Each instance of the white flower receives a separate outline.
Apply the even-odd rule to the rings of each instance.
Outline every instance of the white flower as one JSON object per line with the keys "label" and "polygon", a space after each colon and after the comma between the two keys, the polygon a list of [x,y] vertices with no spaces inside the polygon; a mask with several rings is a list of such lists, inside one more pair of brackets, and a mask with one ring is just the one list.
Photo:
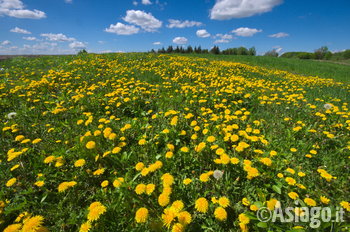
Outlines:
{"label": "white flower", "polygon": [[17,114],[16,112],[12,112],[8,114],[7,113],[7,118],[10,119],[14,118]]}
{"label": "white flower", "polygon": [[221,178],[222,178],[223,174],[223,171],[217,170],[215,170],[213,174],[214,178],[218,180]]}
{"label": "white flower", "polygon": [[327,110],[331,109],[333,107],[332,104],[327,103],[327,104],[324,105],[324,108]]}

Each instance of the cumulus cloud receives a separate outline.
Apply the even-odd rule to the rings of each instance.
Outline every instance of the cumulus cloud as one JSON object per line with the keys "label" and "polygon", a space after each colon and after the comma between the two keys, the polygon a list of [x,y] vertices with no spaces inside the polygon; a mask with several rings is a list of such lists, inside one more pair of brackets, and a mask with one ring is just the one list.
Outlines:
{"label": "cumulus cloud", "polygon": [[69,44],[70,49],[71,48],[77,50],[84,49],[86,48],[86,44],[82,42],[76,41],[75,41]]}
{"label": "cumulus cloud", "polygon": [[153,45],[161,45],[162,43],[158,41],[156,42],[154,42]]}
{"label": "cumulus cloud", "polygon": [[240,18],[249,17],[254,15],[263,13],[271,11],[274,7],[282,3],[284,0],[217,0],[214,6],[210,12],[210,18],[217,20],[226,20],[234,18]]}
{"label": "cumulus cloud", "polygon": [[200,29],[202,30],[197,30],[196,34],[198,37],[205,38],[210,37],[210,33],[205,30],[206,29]]}
{"label": "cumulus cloud", "polygon": [[105,29],[106,32],[113,33],[120,35],[129,35],[136,34],[138,33],[140,29],[132,25],[126,25],[122,23],[118,22],[117,24],[111,24],[110,27]]}
{"label": "cumulus cloud", "polygon": [[173,43],[178,44],[186,44],[188,41],[188,39],[184,37],[176,37],[173,39]]}
{"label": "cumulus cloud", "polygon": [[162,26],[162,22],[155,18],[151,13],[147,13],[143,11],[137,10],[129,10],[126,12],[126,16],[123,18],[125,22],[139,26],[143,29],[148,32],[153,32],[155,31]]}
{"label": "cumulus cloud", "polygon": [[150,5],[153,3],[149,0],[142,0],[142,2],[141,3],[145,5]]}
{"label": "cumulus cloud", "polygon": [[31,32],[27,31],[27,30],[16,27],[12,29],[9,31],[11,32],[24,34],[31,34]]}
{"label": "cumulus cloud", "polygon": [[238,28],[232,31],[232,33],[234,33],[238,36],[246,37],[250,37],[259,32],[262,32],[262,30],[260,30],[253,28],[241,27],[239,28]]}
{"label": "cumulus cloud", "polygon": [[67,42],[73,41],[76,39],[74,38],[70,38],[65,35],[61,33],[56,34],[52,33],[44,33],[39,36],[46,37],[46,39],[52,41],[65,42],[69,41]]}
{"label": "cumulus cloud", "polygon": [[173,19],[169,19],[169,24],[166,26],[169,28],[180,28],[191,27],[204,25],[201,22],[185,20],[186,21],[182,21]]}
{"label": "cumulus cloud", "polygon": [[73,0],[65,0],[66,3],[73,3]]}
{"label": "cumulus cloud", "polygon": [[281,32],[274,34],[268,36],[274,38],[279,38],[288,37],[289,35],[289,34],[282,32]]}
{"label": "cumulus cloud", "polygon": [[230,41],[231,40],[223,39],[219,39],[214,41],[215,44],[222,43],[229,43]]}
{"label": "cumulus cloud", "polygon": [[233,36],[229,34],[219,34],[221,33],[217,34],[213,37],[216,38],[218,38],[226,40],[230,40],[233,39]]}
{"label": "cumulus cloud", "polygon": [[46,16],[45,12],[36,9],[32,10],[25,9],[25,7],[22,1],[18,0],[0,0],[0,16],[6,15],[7,16],[18,18],[40,19],[45,18],[46,18]]}
{"label": "cumulus cloud", "polygon": [[2,45],[8,45],[12,43],[8,40],[6,40],[0,43]]}
{"label": "cumulus cloud", "polygon": [[23,37],[24,40],[32,41],[36,41],[38,39],[35,37]]}

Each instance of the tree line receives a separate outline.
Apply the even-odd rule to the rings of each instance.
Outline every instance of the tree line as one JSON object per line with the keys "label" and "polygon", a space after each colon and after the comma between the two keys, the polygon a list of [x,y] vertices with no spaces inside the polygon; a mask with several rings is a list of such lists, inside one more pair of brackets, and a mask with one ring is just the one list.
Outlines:
{"label": "tree line", "polygon": [[280,55],[279,54],[276,50],[277,49],[274,49],[265,53],[264,56],[280,57],[285,58],[309,59],[324,60],[341,60],[350,59],[350,49],[339,52],[330,52],[327,46],[322,46],[314,51],[313,53],[311,52],[287,52]]}
{"label": "tree line", "polygon": [[206,49],[202,49],[201,46],[194,46],[196,47],[189,46],[186,48],[182,46],[178,46],[174,47],[173,46],[169,46],[166,48],[162,47],[162,48],[157,50],[157,51],[153,49],[149,52],[154,53],[158,53],[162,54],[169,53],[188,53],[207,54],[211,54],[238,55],[245,55],[254,56],[256,55],[256,51],[255,47],[252,47],[248,49],[244,47],[230,48],[223,50],[219,50],[221,49],[217,46],[212,47],[210,50]]}

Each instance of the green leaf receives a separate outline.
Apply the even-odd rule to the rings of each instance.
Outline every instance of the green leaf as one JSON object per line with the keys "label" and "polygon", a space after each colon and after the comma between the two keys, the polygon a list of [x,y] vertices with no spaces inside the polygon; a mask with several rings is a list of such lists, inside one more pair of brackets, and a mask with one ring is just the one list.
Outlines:
{"label": "green leaf", "polygon": [[267,228],[268,226],[266,222],[259,222],[257,225],[258,227],[263,228]]}
{"label": "green leaf", "polygon": [[279,186],[275,185],[273,185],[272,188],[276,193],[281,194],[281,188]]}

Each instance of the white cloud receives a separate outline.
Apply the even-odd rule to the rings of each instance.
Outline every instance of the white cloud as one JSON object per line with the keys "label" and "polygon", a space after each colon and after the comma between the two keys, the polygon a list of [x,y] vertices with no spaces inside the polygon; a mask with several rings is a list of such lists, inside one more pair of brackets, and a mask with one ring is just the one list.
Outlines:
{"label": "white cloud", "polygon": [[217,34],[213,37],[216,38],[220,38],[224,40],[229,40],[233,39],[233,36],[229,34]]}
{"label": "white cloud", "polygon": [[271,11],[273,7],[277,6],[283,2],[283,0],[216,0],[216,2],[210,13],[210,18],[217,20],[226,20],[234,18],[240,18],[249,17],[254,15],[263,13]]}
{"label": "white cloud", "polygon": [[24,40],[32,41],[36,41],[38,39],[35,37],[23,37]]}
{"label": "white cloud", "polygon": [[44,33],[39,36],[46,37],[47,40],[54,41],[64,42],[69,41],[73,41],[76,39],[74,38],[70,38],[65,35],[61,33],[56,34],[50,33]]}
{"label": "white cloud", "polygon": [[76,41],[75,41],[69,44],[70,49],[71,48],[77,50],[84,49],[86,48],[86,44],[82,42]]}
{"label": "white cloud", "polygon": [[162,43],[158,41],[159,42],[154,42],[153,45],[161,45]]}
{"label": "white cloud", "polygon": [[66,3],[73,3],[73,0],[65,0]]}
{"label": "white cloud", "polygon": [[186,21],[182,21],[173,19],[169,19],[169,24],[166,26],[169,28],[180,28],[191,27],[204,25],[201,22],[185,20]]}
{"label": "white cloud", "polygon": [[117,24],[111,24],[110,27],[105,29],[106,32],[113,33],[120,35],[128,35],[137,34],[139,32],[139,28],[136,27],[132,25],[126,25],[122,23],[118,22]]}
{"label": "white cloud", "polygon": [[97,42],[100,44],[105,44],[106,42],[101,40]]}
{"label": "white cloud", "polygon": [[24,7],[23,3],[19,0],[0,0],[0,9],[23,9]]}
{"label": "white cloud", "polygon": [[122,19],[127,22],[131,24],[135,24],[135,25],[139,26],[146,31],[150,32],[154,32],[155,31],[162,26],[162,22],[155,18],[151,13],[147,13],[143,11],[137,10],[129,10],[126,12],[126,16]]}
{"label": "white cloud", "polygon": [[12,29],[9,31],[11,32],[24,34],[31,34],[31,32],[27,31],[27,30],[16,27]]}
{"label": "white cloud", "polygon": [[232,31],[232,33],[234,33],[238,36],[246,37],[250,37],[259,32],[262,32],[262,30],[260,30],[253,28],[241,27],[239,28],[238,28]]}
{"label": "white cloud", "polygon": [[281,32],[274,34],[268,36],[274,38],[279,38],[288,37],[289,35],[289,34],[282,32]]}
{"label": "white cloud", "polygon": [[188,41],[188,39],[184,37],[177,37],[173,39],[173,43],[178,44],[186,44]]}
{"label": "white cloud", "polygon": [[137,6],[138,4],[138,2],[136,1],[134,1],[132,2],[134,6]]}
{"label": "white cloud", "polygon": [[8,40],[6,40],[0,43],[2,45],[8,45],[12,43]]}
{"label": "white cloud", "polygon": [[229,43],[230,41],[231,40],[223,39],[218,39],[220,40],[215,40],[214,42],[215,44],[222,43]]}
{"label": "white cloud", "polygon": [[32,10],[25,9],[25,7],[22,1],[18,0],[0,0],[0,16],[6,15],[7,16],[18,18],[22,18],[37,19],[46,18],[46,16],[45,12],[36,9]]}
{"label": "white cloud", "polygon": [[205,38],[210,37],[210,33],[205,30],[206,29],[200,29],[202,30],[197,30],[196,34],[198,37]]}
{"label": "white cloud", "polygon": [[153,3],[149,0],[142,0],[142,4],[146,5],[150,5]]}

